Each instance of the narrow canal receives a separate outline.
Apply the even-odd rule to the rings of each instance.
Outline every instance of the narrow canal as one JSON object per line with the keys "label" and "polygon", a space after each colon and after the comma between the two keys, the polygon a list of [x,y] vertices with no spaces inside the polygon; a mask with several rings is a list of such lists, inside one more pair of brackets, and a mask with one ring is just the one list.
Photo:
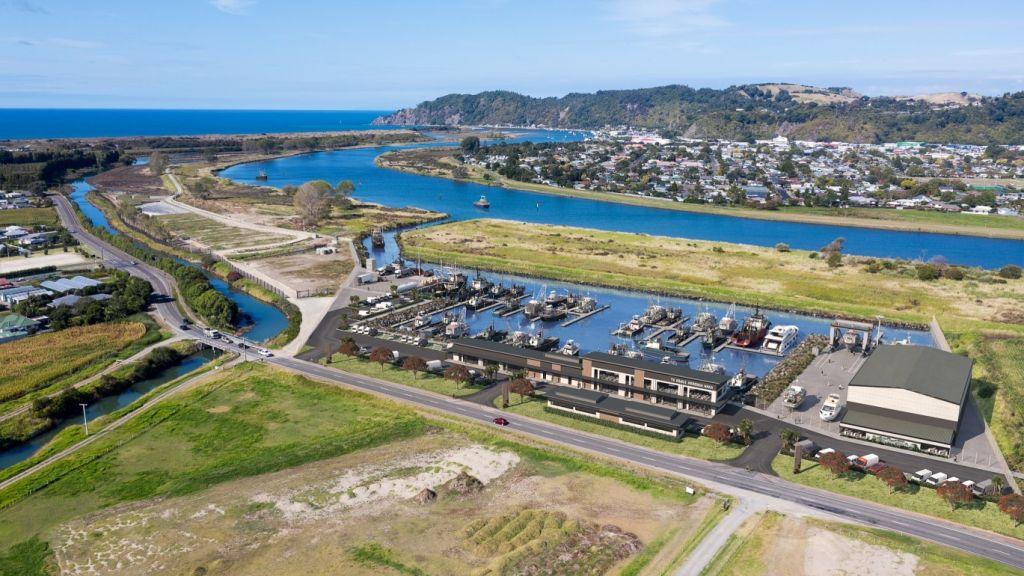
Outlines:
{"label": "narrow canal", "polygon": [[[284,313],[273,306],[231,287],[228,283],[213,275],[206,274],[213,288],[237,304],[240,314],[240,318],[237,327],[245,331],[246,338],[256,342],[264,342],[278,335],[288,326],[288,320]],[[118,234],[117,230],[112,227],[101,210],[89,202],[87,194],[95,188],[83,179],[72,183],[73,190],[71,198],[93,225],[112,234]]]}
{"label": "narrow canal", "polygon": [[[216,358],[217,352],[211,349],[205,349],[188,356],[176,365],[166,368],[155,376],[138,382],[118,394],[103,398],[86,407],[86,415],[90,421],[125,407],[158,387],[197,369]],[[69,426],[82,423],[82,415],[62,421],[58,426],[23,443],[0,453],[0,470],[29,458],[53,439],[56,435]]]}

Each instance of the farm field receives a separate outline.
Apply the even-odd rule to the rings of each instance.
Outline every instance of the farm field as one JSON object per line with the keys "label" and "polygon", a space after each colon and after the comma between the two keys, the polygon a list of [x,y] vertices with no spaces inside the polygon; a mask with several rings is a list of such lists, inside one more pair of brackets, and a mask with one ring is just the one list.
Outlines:
{"label": "farm field", "polygon": [[186,214],[174,214],[157,217],[158,222],[167,230],[180,237],[184,236],[213,250],[226,250],[287,242],[293,239],[285,235],[256,231],[245,228],[229,226],[215,221],[197,214],[188,213]]}
{"label": "farm field", "polygon": [[43,208],[23,208],[15,210],[0,210],[0,227],[4,227],[13,225],[18,226],[29,226],[44,225],[54,227],[58,225],[58,218],[54,209],[49,207]]}
{"label": "farm field", "polygon": [[0,366],[5,367],[0,374],[0,407],[7,408],[12,402],[28,400],[36,392],[52,389],[59,383],[69,384],[102,368],[105,363],[113,360],[123,351],[142,340],[147,332],[147,326],[141,322],[98,324],[82,327],[74,327],[61,331],[42,334],[0,345]]}
{"label": "farm field", "polygon": [[147,412],[48,471],[0,493],[0,573],[37,574],[48,563],[68,572],[119,565],[122,574],[309,574],[324,566],[343,574],[483,574],[525,571],[529,566],[561,566],[557,573],[614,574],[627,567],[634,574],[666,573],[714,503],[714,496],[687,496],[682,483],[506,441],[478,427],[428,419],[388,401],[317,383],[264,366],[248,364],[211,376],[204,384]]}
{"label": "farm field", "polygon": [[912,576],[916,575],[973,576],[1019,575],[1024,573],[993,562],[893,533],[850,525],[786,516],[773,512],[766,512],[754,516],[727,541],[726,545],[706,568],[700,576],[765,576],[773,574],[796,576],[850,573],[848,567],[856,566],[856,573],[865,576]]}
{"label": "farm field", "polygon": [[[617,428],[582,418],[575,418],[545,410],[545,402],[540,399],[526,398],[522,401],[513,393],[510,397],[510,405],[503,410],[510,413],[510,420],[516,415],[522,415],[557,424],[571,427],[587,432],[605,436],[657,450],[701,459],[722,461],[736,458],[742,454],[744,447],[734,444],[720,445],[709,438],[688,436],[678,442],[639,434],[631,430]],[[495,406],[500,408],[501,397],[495,399]]]}
{"label": "farm field", "polygon": [[996,503],[976,499],[952,511],[950,505],[939,497],[934,489],[910,483],[905,489],[892,494],[884,482],[870,475],[852,471],[839,478],[833,478],[831,473],[812,461],[805,461],[802,472],[793,475],[791,457],[779,455],[772,461],[772,469],[781,478],[795,483],[852,496],[921,514],[932,516],[1018,538],[1024,539],[1024,526],[1016,525],[1010,517],[998,510]]}

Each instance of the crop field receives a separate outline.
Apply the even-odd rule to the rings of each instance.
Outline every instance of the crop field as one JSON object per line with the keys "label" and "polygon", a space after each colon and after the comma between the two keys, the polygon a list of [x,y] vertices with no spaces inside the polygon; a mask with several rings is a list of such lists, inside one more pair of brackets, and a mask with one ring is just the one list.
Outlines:
{"label": "crop field", "polygon": [[632,574],[660,574],[669,570],[714,502],[712,496],[687,496],[681,483],[513,443],[474,426],[431,421],[397,405],[367,395],[317,383],[264,366],[249,364],[212,375],[202,385],[145,413],[48,470],[0,493],[0,574],[38,574],[47,562],[67,573],[118,568],[121,574],[311,574],[329,565],[335,574],[498,574],[533,566],[538,558],[576,574],[616,573],[627,566]]}
{"label": "crop field", "polygon": [[43,334],[0,345],[0,365],[3,369],[0,373],[0,403],[12,401],[49,386],[55,381],[69,376],[85,368],[113,358],[122,350],[143,337],[147,327],[141,322],[126,323],[112,323],[70,328],[62,331]]}
{"label": "crop field", "polygon": [[187,237],[214,250],[221,250],[242,248],[286,242],[292,239],[283,235],[257,231],[245,228],[229,226],[197,214],[189,213],[160,216],[156,218],[158,222],[169,231],[180,237]]}
{"label": "crop field", "polygon": [[797,576],[853,573],[848,568],[856,565],[856,573],[865,576],[913,576],[918,575],[973,576],[1020,575],[1024,573],[993,562],[893,533],[850,525],[789,517],[771,511],[753,517],[731,537],[719,553],[701,574],[705,576],[764,576],[778,574]]}

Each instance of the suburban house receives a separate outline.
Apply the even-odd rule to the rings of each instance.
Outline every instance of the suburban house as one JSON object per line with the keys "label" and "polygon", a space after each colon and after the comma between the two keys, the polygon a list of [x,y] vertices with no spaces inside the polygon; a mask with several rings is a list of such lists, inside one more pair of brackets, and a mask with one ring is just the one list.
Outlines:
{"label": "suburban house", "polygon": [[36,331],[39,327],[39,323],[24,316],[17,314],[8,314],[10,315],[0,316],[0,343],[9,341],[28,336]]}
{"label": "suburban house", "polygon": [[840,424],[840,430],[843,435],[893,446],[947,456],[955,441],[967,399],[973,364],[972,359],[930,347],[913,345],[881,345],[869,356],[848,386],[846,411]]}

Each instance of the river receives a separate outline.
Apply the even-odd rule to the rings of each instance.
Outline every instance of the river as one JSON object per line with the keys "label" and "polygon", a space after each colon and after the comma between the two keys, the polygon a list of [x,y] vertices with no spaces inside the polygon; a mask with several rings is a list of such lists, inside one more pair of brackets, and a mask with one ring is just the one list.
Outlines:
{"label": "river", "polygon": [[[545,224],[553,224],[684,238],[773,246],[782,241],[797,249],[818,250],[839,236],[846,239],[845,252],[859,255],[924,261],[941,255],[951,263],[988,268],[997,268],[1009,263],[1024,264],[1024,242],[1013,240],[763,220],[655,208],[544,194],[415,175],[377,167],[373,161],[379,154],[404,147],[390,146],[312,153],[234,166],[222,171],[220,175],[243,183],[281,187],[287,184],[297,185],[310,180],[322,179],[333,183],[347,178],[355,182],[357,199],[393,206],[411,206],[447,213],[455,220],[487,217]],[[585,136],[583,132],[527,131],[516,140],[553,141],[579,140]],[[472,203],[485,194],[492,205],[488,211],[477,208]],[[257,181],[259,172],[267,173],[268,181]]]}
{"label": "river", "polygon": [[[103,398],[87,406],[86,415],[90,421],[120,409],[131,404],[147,393],[164,384],[195,370],[217,357],[217,352],[212,349],[205,349],[186,357],[179,363],[164,369],[157,375],[138,382],[118,394]],[[0,470],[29,458],[49,442],[60,432],[71,425],[82,423],[81,416],[63,420],[56,427],[25,442],[0,453]]]}
{"label": "river", "polygon": [[[241,317],[237,327],[246,331],[246,338],[256,342],[264,342],[278,335],[288,326],[288,320],[284,313],[275,307],[232,287],[226,282],[215,276],[206,274],[213,288],[234,302],[238,307]],[[109,223],[102,211],[89,202],[86,195],[95,188],[83,179],[72,183],[73,190],[71,198],[93,225],[114,234],[119,234]]]}

